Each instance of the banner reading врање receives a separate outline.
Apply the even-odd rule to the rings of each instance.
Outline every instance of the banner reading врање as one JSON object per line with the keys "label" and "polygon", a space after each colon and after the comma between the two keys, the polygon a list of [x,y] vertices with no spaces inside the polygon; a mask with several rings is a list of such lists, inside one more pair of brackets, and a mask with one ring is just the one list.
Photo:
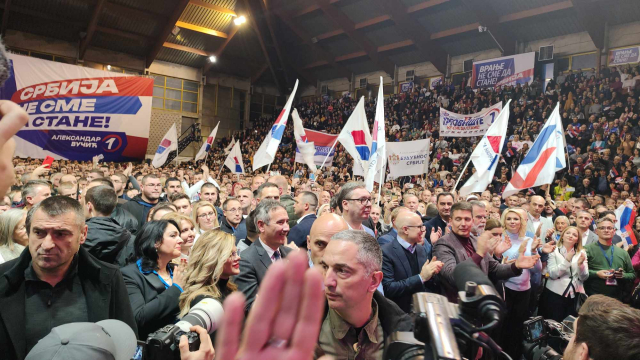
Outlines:
{"label": "banner reading \u0432\u0440\u0430\u045a\u0435", "polygon": [[[326,167],[331,167],[335,151],[335,147],[332,151],[331,148],[335,143],[337,141],[338,135],[329,134],[322,132],[311,130],[305,128],[304,130],[309,142],[314,142],[316,151],[314,157],[314,161],[317,167],[321,166],[325,158],[331,149],[331,152],[325,164]],[[296,148],[295,162],[304,164],[305,163],[298,149]]]}
{"label": "banner reading \u0432\u0440\u0430\u045a\u0435", "polygon": [[535,51],[528,53],[479,61],[473,63],[472,82],[472,88],[478,89],[485,88],[494,88],[506,85],[529,84],[533,81],[535,57]]}
{"label": "banner reading \u0432\u0440\u0430\u045a\u0435", "polygon": [[153,88],[153,79],[133,76],[11,54],[9,58],[12,64],[10,77],[0,91],[0,98],[11,100],[19,104],[29,114],[29,122],[16,136],[16,156],[38,158],[49,156],[59,159],[86,161],[99,154],[104,155],[104,161],[130,161],[145,158],[149,134]]}
{"label": "banner reading \u0432\u0440\u0430\u045a\u0435", "polygon": [[468,137],[483,136],[500,113],[502,109],[502,101],[490,107],[482,109],[480,112],[473,114],[457,114],[440,107],[440,136],[445,137]]}
{"label": "banner reading \u0432\u0440\u0430\u045a\u0435", "polygon": [[386,152],[388,160],[389,172],[388,179],[394,179],[402,176],[419,175],[429,172],[429,155],[430,139],[419,140],[404,142],[386,142],[387,149]]}
{"label": "banner reading \u0432\u0440\u0430\u045a\u0435", "polygon": [[636,63],[640,62],[640,46],[632,46],[618,49],[610,50],[608,56],[608,65],[611,66],[619,65]]}

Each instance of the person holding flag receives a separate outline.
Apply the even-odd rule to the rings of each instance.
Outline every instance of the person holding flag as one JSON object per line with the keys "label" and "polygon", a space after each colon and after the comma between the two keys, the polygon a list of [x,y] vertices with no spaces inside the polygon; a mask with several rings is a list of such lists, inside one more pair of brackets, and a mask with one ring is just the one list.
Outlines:
{"label": "person holding flag", "polygon": [[[510,115],[509,100],[493,123],[489,128],[472,153],[469,161],[465,166],[458,181],[459,182],[463,175],[467,166],[472,162],[476,170],[460,190],[460,195],[466,198],[471,193],[484,191],[493,180],[503,146],[506,135],[508,120]],[[457,182],[455,188],[457,188]]]}
{"label": "person holding flag", "polygon": [[301,119],[296,109],[292,110],[292,116],[294,127],[294,134],[297,146],[297,151],[301,153],[302,156],[305,163],[309,167],[310,173],[310,177],[315,172],[317,168],[315,164],[314,158],[315,154],[315,144],[308,141]]}
{"label": "person holding flag", "polygon": [[509,183],[502,194],[502,198],[504,199],[523,190],[542,185],[552,183],[556,172],[566,167],[563,126],[559,112],[560,103],[556,107],[542,129],[539,135],[513,175]]}
{"label": "person holding flag", "polygon": [[195,157],[195,161],[202,160],[200,159],[205,159],[208,155],[209,152],[216,137],[218,129],[220,123],[218,122],[216,126],[211,132],[209,136],[203,144],[198,152]]}
{"label": "person holding flag", "polygon": [[628,246],[637,245],[638,243],[635,235],[633,230],[633,226],[635,222],[636,215],[635,206],[630,199],[626,199],[622,205],[616,209],[615,213],[617,220],[616,224],[615,224],[618,231],[618,234],[626,243],[624,247],[627,248]]}
{"label": "person holding flag", "polygon": [[240,147],[240,145],[237,141],[229,153],[224,163],[224,165],[230,169],[232,173],[239,175],[240,174],[245,174]]}
{"label": "person holding flag", "polygon": [[379,184],[382,184],[382,180],[386,169],[384,166],[385,160],[385,146],[386,140],[385,131],[384,110],[383,77],[380,75],[380,83],[376,105],[376,110],[373,128],[373,137],[371,147],[370,156],[365,174],[365,186],[368,191],[373,191],[374,183],[374,179],[377,172],[380,172]]}
{"label": "person holding flag", "polygon": [[227,147],[224,148],[224,154],[227,155],[228,155],[231,150],[235,144],[235,137],[232,137],[232,140]]}
{"label": "person holding flag", "polygon": [[177,132],[175,122],[165,135],[158,146],[157,150],[152,161],[152,165],[156,168],[159,168],[163,166],[167,160],[172,150],[177,152],[178,148],[178,143]]}
{"label": "person holding flag", "polygon": [[293,90],[280,114],[259,148],[256,152],[253,158],[253,172],[266,165],[270,166],[274,159],[283,135],[289,115],[292,103],[298,87],[298,80],[296,80]]}

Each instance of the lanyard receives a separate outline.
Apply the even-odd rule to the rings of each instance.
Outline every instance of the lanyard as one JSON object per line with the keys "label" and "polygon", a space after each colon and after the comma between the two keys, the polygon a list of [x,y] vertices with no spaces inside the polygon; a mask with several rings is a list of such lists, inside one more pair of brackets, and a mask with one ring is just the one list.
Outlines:
{"label": "lanyard", "polygon": [[611,253],[611,258],[607,257],[606,251],[604,249],[600,243],[598,241],[598,244],[605,258],[609,264],[611,270],[613,267],[613,245],[611,245],[611,249],[610,247]]}

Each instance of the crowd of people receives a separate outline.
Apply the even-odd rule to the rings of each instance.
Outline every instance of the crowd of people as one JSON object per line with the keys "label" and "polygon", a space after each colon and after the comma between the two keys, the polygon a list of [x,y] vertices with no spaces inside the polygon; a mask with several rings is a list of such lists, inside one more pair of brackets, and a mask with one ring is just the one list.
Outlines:
{"label": "crowd of people", "polygon": [[[616,209],[629,201],[636,209],[640,199],[639,95],[638,89],[620,86],[621,80],[640,79],[637,69],[604,68],[594,75],[571,72],[545,85],[537,79],[530,85],[475,91],[462,84],[446,84],[434,89],[419,86],[385,100],[387,142],[432,138],[430,173],[388,181],[370,193],[353,173],[353,161],[339,145],[332,165],[318,171],[316,178],[310,180],[305,165],[295,164],[295,142],[288,128],[269,173],[252,171],[250,161],[273,122],[272,118],[255,119],[253,127],[232,135],[241,143],[247,174],[235,175],[223,168],[224,148],[232,139],[224,138],[212,150],[206,163],[190,161],[157,169],[146,164],[85,162],[58,160],[46,167],[37,159],[13,158],[12,134],[21,127],[4,119],[12,112],[23,115],[8,102],[0,103],[0,193],[0,349],[6,359],[23,359],[55,327],[69,323],[117,319],[127,323],[141,340],[165,325],[174,323],[205,298],[225,301],[224,329],[210,335],[223,359],[232,359],[239,348],[258,357],[264,346],[280,351],[294,345],[313,350],[315,359],[328,354],[336,359],[382,359],[386,339],[392,332],[413,330],[413,295],[420,292],[438,293],[455,302],[459,293],[452,273],[460,263],[473,263],[489,277],[506,305],[501,326],[490,334],[513,360],[522,357],[523,322],[535,314],[561,322],[569,315],[580,316],[575,335],[564,356],[569,359],[618,359],[639,359],[640,314],[621,303],[631,303],[640,270],[640,251],[617,231]],[[466,114],[512,99],[507,140],[492,184],[484,192],[461,197],[454,188],[462,169],[478,138],[443,138],[438,135],[439,107]],[[558,173],[555,183],[502,198],[504,188],[557,102],[561,105],[568,147],[568,169]],[[341,98],[295,104],[307,128],[338,134],[358,100],[345,95]],[[241,331],[242,313],[249,314],[243,344],[237,344]],[[372,121],[376,103],[366,102],[367,117]],[[640,241],[640,216],[633,225],[634,237]],[[584,294],[589,297],[583,310],[578,310]],[[213,348],[198,354],[211,359]],[[606,322],[613,315],[625,321]],[[586,306],[593,315],[583,315]]]}

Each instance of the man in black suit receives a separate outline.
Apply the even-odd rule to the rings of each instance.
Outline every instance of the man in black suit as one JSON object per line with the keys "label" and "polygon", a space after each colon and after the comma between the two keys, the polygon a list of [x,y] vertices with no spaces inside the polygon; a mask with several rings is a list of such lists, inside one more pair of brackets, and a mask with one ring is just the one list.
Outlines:
{"label": "man in black suit", "polygon": [[307,248],[307,237],[316,218],[315,212],[318,204],[317,196],[312,191],[302,191],[294,200],[294,210],[295,214],[298,218],[297,223],[294,227],[292,227],[288,235],[288,242],[294,242],[298,247]]}
{"label": "man in black suit", "polygon": [[425,292],[429,288],[435,289],[436,285],[432,283],[428,285],[434,275],[438,273],[444,264],[436,259],[428,260],[426,249],[419,243],[424,241],[425,227],[422,223],[420,215],[410,212],[402,212],[402,216],[397,217],[395,226],[398,232],[396,239],[382,246],[383,260],[382,268],[383,272],[382,286],[386,297],[395,302],[404,311],[408,313],[411,309],[412,295],[418,292]]}
{"label": "man in black suit", "polygon": [[234,281],[237,285],[239,290],[243,292],[246,297],[246,310],[248,311],[254,302],[259,286],[263,279],[269,266],[274,262],[285,257],[292,250],[284,246],[289,232],[288,217],[286,210],[278,201],[268,199],[264,199],[258,205],[255,211],[255,224],[260,234],[258,240],[254,242],[247,249],[243,250],[240,262],[240,271],[239,275],[235,277]]}
{"label": "man in black suit", "polygon": [[446,192],[442,192],[437,195],[436,202],[436,206],[438,210],[438,215],[432,219],[424,223],[426,227],[426,233],[430,237],[432,233],[437,233],[439,229],[442,235],[446,233],[446,228],[450,222],[451,208],[454,202],[454,198],[452,193]]}

